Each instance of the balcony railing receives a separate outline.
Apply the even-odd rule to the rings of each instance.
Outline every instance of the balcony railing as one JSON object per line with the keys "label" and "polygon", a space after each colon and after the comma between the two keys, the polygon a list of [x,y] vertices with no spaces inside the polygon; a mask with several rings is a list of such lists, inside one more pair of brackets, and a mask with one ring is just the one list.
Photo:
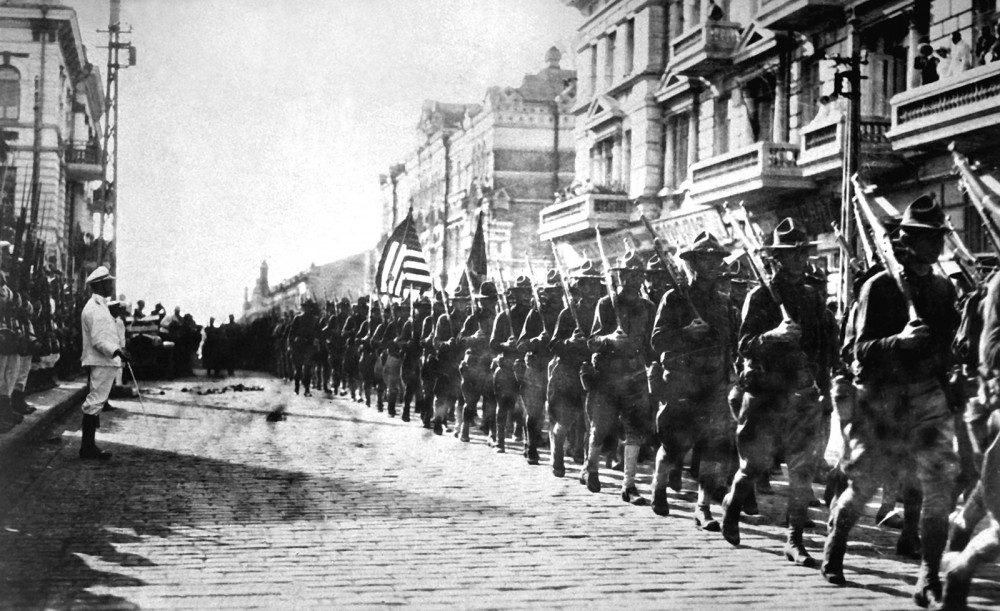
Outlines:
{"label": "balcony railing", "polygon": [[844,11],[846,0],[762,0],[756,16],[756,20],[760,27],[777,30],[802,30],[823,22],[832,20]]}
{"label": "balcony railing", "polygon": [[68,147],[65,152],[65,160],[68,176],[72,180],[89,181],[103,179],[102,157],[100,149],[92,146],[85,147]]}
{"label": "balcony railing", "polygon": [[994,62],[896,95],[890,101],[892,108],[892,127],[886,134],[894,149],[899,150],[944,147],[950,141],[974,138],[979,144],[994,142],[1000,135],[1000,62]]}
{"label": "balcony railing", "polygon": [[749,146],[701,161],[691,166],[692,181],[689,196],[692,204],[714,204],[729,199],[740,199],[751,202],[771,196],[778,192],[793,191],[814,187],[812,180],[803,177],[798,165],[799,147],[793,144],[765,142],[758,142]]}
{"label": "balcony railing", "polygon": [[730,63],[732,54],[738,44],[740,33],[740,24],[728,22],[708,22],[684,31],[670,44],[671,53],[667,68],[674,74],[702,75],[710,73],[724,67]]}
{"label": "balcony railing", "polygon": [[603,229],[614,229],[622,226],[628,221],[632,207],[627,195],[605,194],[592,192],[578,195],[549,205],[542,209],[540,213],[539,235],[542,240],[549,240],[573,234],[596,227]]}
{"label": "balcony railing", "polygon": [[[801,146],[798,163],[804,177],[813,177],[823,175],[838,175],[842,169],[842,156],[845,138],[845,122],[839,118],[828,123],[804,127],[801,133]],[[861,163],[868,169],[888,168],[896,165],[899,159],[893,154],[885,134],[889,126],[889,119],[874,117],[867,117],[861,119],[859,144]]]}

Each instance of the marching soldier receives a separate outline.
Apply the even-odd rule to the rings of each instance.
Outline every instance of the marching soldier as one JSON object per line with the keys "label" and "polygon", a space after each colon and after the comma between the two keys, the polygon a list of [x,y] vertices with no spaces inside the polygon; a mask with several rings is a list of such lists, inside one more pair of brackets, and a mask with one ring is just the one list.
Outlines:
{"label": "marching soldier", "polygon": [[360,339],[359,330],[362,323],[366,320],[368,307],[367,298],[359,297],[356,304],[352,307],[352,312],[345,322],[342,332],[344,338],[345,346],[343,354],[342,369],[345,382],[348,387],[352,401],[357,401],[361,382],[359,363],[360,349],[359,345]]}
{"label": "marching soldier", "polygon": [[[824,324],[824,297],[804,281],[809,245],[806,234],[788,217],[775,228],[769,250],[777,268],[771,287],[759,286],[750,292],[744,305],[738,350],[744,361],[740,384],[744,391],[737,424],[737,445],[740,467],[723,502],[724,517],[721,530],[725,539],[733,545],[739,545],[739,515],[753,488],[755,479],[770,468],[776,445],[783,446],[789,473],[789,497],[787,503],[788,536],[785,549],[785,559],[803,566],[816,565],[804,547],[802,536],[807,517],[817,445],[817,434],[823,425],[819,388],[829,389],[827,328]],[[788,313],[790,320],[784,318],[783,311]]]}
{"label": "marching soldier", "polygon": [[347,384],[343,374],[343,355],[345,344],[343,333],[343,327],[350,313],[350,301],[343,297],[337,304],[336,312],[328,317],[327,324],[322,331],[326,339],[328,351],[331,392],[335,395],[341,394],[341,386],[346,393]]}
{"label": "marching soldier", "polygon": [[640,446],[648,436],[650,425],[648,421],[649,395],[645,364],[653,359],[649,340],[653,326],[655,306],[639,294],[643,279],[644,269],[642,261],[630,250],[621,259],[617,268],[619,286],[613,300],[610,295],[601,298],[596,307],[592,331],[588,344],[594,354],[591,366],[585,366],[582,376],[588,388],[586,403],[590,422],[589,451],[587,458],[587,488],[594,493],[601,491],[598,466],[604,439],[615,430],[616,421],[620,419],[625,433],[622,497],[623,501],[637,505],[645,505],[648,501],[639,495],[635,481]]}
{"label": "marching soldier", "polygon": [[452,298],[452,307],[450,312],[440,314],[437,318],[433,333],[432,344],[436,351],[437,371],[432,388],[434,404],[433,416],[431,424],[434,434],[441,435],[448,418],[448,414],[456,408],[456,404],[461,395],[461,384],[459,369],[462,356],[461,346],[462,328],[465,323],[470,298],[466,283],[460,283]]}
{"label": "marching soldier", "polygon": [[436,328],[439,317],[444,315],[445,310],[448,306],[446,294],[442,291],[437,291],[432,306],[431,314],[424,318],[421,326],[420,341],[422,352],[420,364],[420,387],[417,400],[417,411],[420,416],[424,428],[433,430],[434,402],[434,389],[437,378],[441,373],[441,364],[438,358],[438,352],[434,341]]}
{"label": "marching soldier", "polygon": [[669,515],[666,493],[668,472],[690,450],[697,446],[702,449],[698,478],[696,525],[707,531],[720,531],[720,526],[711,514],[710,503],[717,486],[725,484],[725,465],[730,458],[734,428],[727,404],[732,339],[731,308],[728,298],[719,291],[718,282],[727,252],[713,235],[702,232],[679,256],[689,265],[692,281],[688,294],[696,313],[677,287],[668,291],[659,305],[651,337],[652,348],[661,358],[666,383],[656,421],[656,431],[659,442],[653,486],[653,511],[658,515]]}
{"label": "marching soldier", "polygon": [[602,279],[588,260],[579,273],[571,278],[570,287],[578,321],[574,320],[572,310],[569,305],[561,311],[553,332],[550,348],[554,356],[550,365],[547,392],[547,410],[550,423],[550,439],[553,475],[561,477],[565,476],[564,449],[568,436],[578,452],[582,449],[583,441],[571,438],[573,434],[584,429],[584,389],[580,377],[581,367],[591,359],[591,352],[587,345],[587,330],[592,328],[596,305],[602,290]]}
{"label": "marching soldier", "polygon": [[658,305],[666,291],[673,287],[667,269],[658,255],[654,254],[646,264],[644,281],[641,293],[642,296],[650,301],[654,304]]}
{"label": "marching soldier", "polygon": [[[960,511],[952,515],[947,551],[942,558],[941,568],[944,578],[941,609],[965,609],[973,575],[979,567],[996,559],[1000,551],[1000,458],[1000,390],[1000,274],[996,274],[990,279],[982,307],[983,326],[979,341],[980,390],[977,397],[967,403],[964,418],[974,451],[979,463],[981,477]],[[988,522],[986,527],[973,537],[978,525],[985,518]]]}
{"label": "marching soldier", "polygon": [[359,400],[364,402],[366,406],[371,407],[371,395],[373,388],[376,393],[376,403],[380,406],[377,375],[378,361],[380,357],[384,328],[382,324],[381,309],[377,301],[369,301],[367,316],[361,323],[357,333],[358,341],[358,373],[360,380],[361,396]]}
{"label": "marching soldier", "polygon": [[[525,276],[519,276],[512,287],[508,287],[507,296],[510,312],[500,312],[495,320],[490,342],[491,348],[499,353],[494,362],[493,380],[497,406],[496,426],[498,443],[501,438],[506,438],[507,428],[511,418],[516,415],[519,392],[519,383],[515,369],[523,367],[523,355],[517,346],[517,338],[523,328],[524,321],[531,310],[531,281]],[[515,440],[521,430],[520,420],[515,418]]]}
{"label": "marching soldier", "polygon": [[495,444],[499,453],[505,452],[505,438],[497,432],[497,404],[492,371],[492,363],[496,355],[491,345],[491,335],[496,323],[498,302],[498,295],[494,282],[484,281],[475,297],[477,305],[473,313],[466,321],[458,342],[459,351],[464,355],[459,367],[464,404],[463,413],[457,417],[455,436],[464,442],[470,441],[469,432],[475,420],[477,406],[482,400],[482,422],[484,433],[491,436],[491,443]]}
{"label": "marching soldier", "polygon": [[386,396],[388,415],[395,418],[397,402],[404,397],[404,391],[402,374],[403,354],[403,345],[398,341],[401,330],[402,322],[409,318],[410,306],[408,300],[394,305],[392,317],[382,324],[386,328],[378,330],[380,337],[384,338],[382,342],[385,352],[385,357],[383,369],[383,377],[386,387]]}
{"label": "marching soldier", "polygon": [[318,348],[319,326],[319,315],[318,306],[312,299],[306,299],[302,305],[302,311],[293,319],[289,329],[289,336],[288,340],[291,351],[294,374],[294,386],[295,394],[299,393],[301,381],[303,389],[303,396],[311,396],[310,388],[311,374],[315,354]]}
{"label": "marching soldier", "polygon": [[428,297],[424,296],[414,301],[411,316],[403,322],[396,342],[402,352],[401,377],[404,389],[403,399],[404,403],[401,420],[408,423],[410,419],[411,404],[419,404],[421,381],[420,373],[422,350],[421,341],[424,322],[430,315],[432,308],[431,303]]}
{"label": "marching soldier", "polygon": [[538,300],[538,309],[533,309],[528,313],[518,339],[518,348],[524,351],[525,355],[520,383],[522,399],[525,407],[526,460],[531,465],[537,465],[539,460],[538,448],[542,438],[545,415],[545,407],[549,365],[552,355],[549,345],[562,308],[562,280],[558,270],[550,270],[547,274],[545,285],[539,287]]}
{"label": "marching soldier", "polygon": [[954,427],[944,388],[950,357],[950,346],[959,322],[954,285],[932,271],[943,249],[946,221],[944,210],[928,196],[921,196],[907,207],[900,226],[896,255],[904,269],[901,280],[910,294],[918,320],[911,320],[906,299],[893,277],[885,271],[866,281],[858,300],[856,325],[855,360],[859,388],[857,405],[850,428],[850,456],[845,469],[850,483],[832,509],[822,568],[823,576],[831,583],[844,584],[843,561],[849,533],[862,509],[893,465],[913,458],[924,498],[919,521],[922,562],[913,596],[916,604],[926,607],[940,598],[939,563],[946,544],[954,478],[959,473]]}

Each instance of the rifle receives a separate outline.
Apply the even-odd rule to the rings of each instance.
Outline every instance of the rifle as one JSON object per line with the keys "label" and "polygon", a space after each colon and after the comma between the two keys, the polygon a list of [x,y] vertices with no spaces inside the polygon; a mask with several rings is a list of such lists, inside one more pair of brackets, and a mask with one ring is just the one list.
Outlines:
{"label": "rifle", "polygon": [[550,241],[553,253],[555,264],[560,275],[562,288],[567,305],[577,329],[579,329],[581,333],[585,333],[581,326],[579,316],[571,294],[566,275],[566,271],[562,264],[556,248],[555,243]]}
{"label": "rifle", "polygon": [[[761,254],[763,247],[757,240],[755,234],[753,238],[742,228],[738,219],[733,215],[731,210],[726,210],[724,218],[729,224],[738,241],[743,244],[751,269],[761,284],[768,292],[772,299],[779,307],[784,323],[793,323],[794,321],[780,297],[774,289],[772,279],[767,276],[766,265]],[[739,207],[743,217],[749,226],[749,218],[745,209],[741,203]]]}
{"label": "rifle", "polygon": [[839,227],[838,223],[834,221],[830,223],[841,252],[842,256],[847,260],[850,266],[856,274],[860,274],[863,270],[861,263],[852,255],[850,247],[846,240],[846,239]]}
{"label": "rifle", "polygon": [[861,213],[855,205],[853,212],[855,219],[855,223],[858,228],[858,237],[865,255],[869,268],[875,263],[876,257],[870,236],[861,216]]}
{"label": "rifle", "polygon": [[677,290],[687,303],[693,312],[695,320],[705,322],[703,317],[694,303],[690,295],[690,288],[684,275],[676,266],[674,260],[670,257],[668,257],[662,246],[663,241],[657,233],[651,223],[643,214],[639,216],[653,240],[653,246],[656,253],[660,259]]}
{"label": "rifle", "polygon": [[602,263],[605,285],[612,308],[615,314],[617,326],[616,333],[624,335],[624,331],[621,325],[621,317],[618,311],[617,297],[614,290],[611,273],[610,263],[605,252],[601,235],[599,228],[595,226],[596,240]]}
{"label": "rifle", "polygon": [[910,324],[919,324],[920,319],[915,307],[910,289],[902,276],[903,268],[897,259],[894,253],[889,233],[878,219],[866,197],[866,193],[870,192],[870,188],[862,184],[856,174],[850,178],[855,188],[855,199],[859,207],[875,236],[874,245],[878,256],[887,272],[894,281],[902,294],[907,310]]}
{"label": "rifle", "polygon": [[974,286],[979,286],[984,280],[982,274],[978,268],[976,258],[967,247],[956,232],[948,215],[945,215],[946,225],[949,232],[945,234],[945,238],[952,252],[952,258],[959,267],[966,279]]}
{"label": "rifle", "polygon": [[548,333],[547,326],[541,312],[538,298],[533,281],[534,275],[533,267],[531,263],[530,258],[526,258],[526,261],[529,273],[528,277],[532,298],[532,307],[534,311],[539,317],[541,321],[543,330],[544,333]]}
{"label": "rifle", "polygon": [[960,182],[974,207],[982,219],[995,250],[1000,251],[1000,227],[997,223],[996,216],[1000,216],[1000,205],[995,196],[988,193],[983,181],[975,174],[968,159],[963,155],[957,152],[953,144],[949,147],[952,152],[955,166],[960,175]]}

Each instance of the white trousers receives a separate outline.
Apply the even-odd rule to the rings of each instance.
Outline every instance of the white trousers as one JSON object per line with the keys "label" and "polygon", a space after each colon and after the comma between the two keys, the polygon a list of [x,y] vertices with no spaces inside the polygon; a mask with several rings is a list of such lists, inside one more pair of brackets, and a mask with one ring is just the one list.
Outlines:
{"label": "white trousers", "polygon": [[109,396],[119,371],[121,367],[115,366],[90,366],[90,385],[89,392],[82,406],[83,413],[89,415],[95,415],[99,413],[103,407]]}
{"label": "white trousers", "polygon": [[14,389],[20,370],[20,356],[16,355],[0,355],[0,396],[6,397],[10,397]]}
{"label": "white trousers", "polygon": [[19,368],[15,380],[13,388],[14,391],[24,391],[31,368],[32,360],[32,356],[28,355],[29,356],[21,356],[17,357],[19,361]]}

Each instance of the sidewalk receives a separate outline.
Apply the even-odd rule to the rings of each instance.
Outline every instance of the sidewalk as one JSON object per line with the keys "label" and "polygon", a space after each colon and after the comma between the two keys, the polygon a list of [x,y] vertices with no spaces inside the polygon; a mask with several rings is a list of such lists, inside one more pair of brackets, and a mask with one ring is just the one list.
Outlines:
{"label": "sidewalk", "polygon": [[47,430],[49,426],[69,410],[79,406],[85,396],[86,390],[85,378],[81,376],[73,380],[60,382],[56,387],[29,395],[26,401],[37,410],[25,416],[22,422],[6,433],[0,435],[0,464],[7,464],[8,460],[23,444],[36,440]]}

